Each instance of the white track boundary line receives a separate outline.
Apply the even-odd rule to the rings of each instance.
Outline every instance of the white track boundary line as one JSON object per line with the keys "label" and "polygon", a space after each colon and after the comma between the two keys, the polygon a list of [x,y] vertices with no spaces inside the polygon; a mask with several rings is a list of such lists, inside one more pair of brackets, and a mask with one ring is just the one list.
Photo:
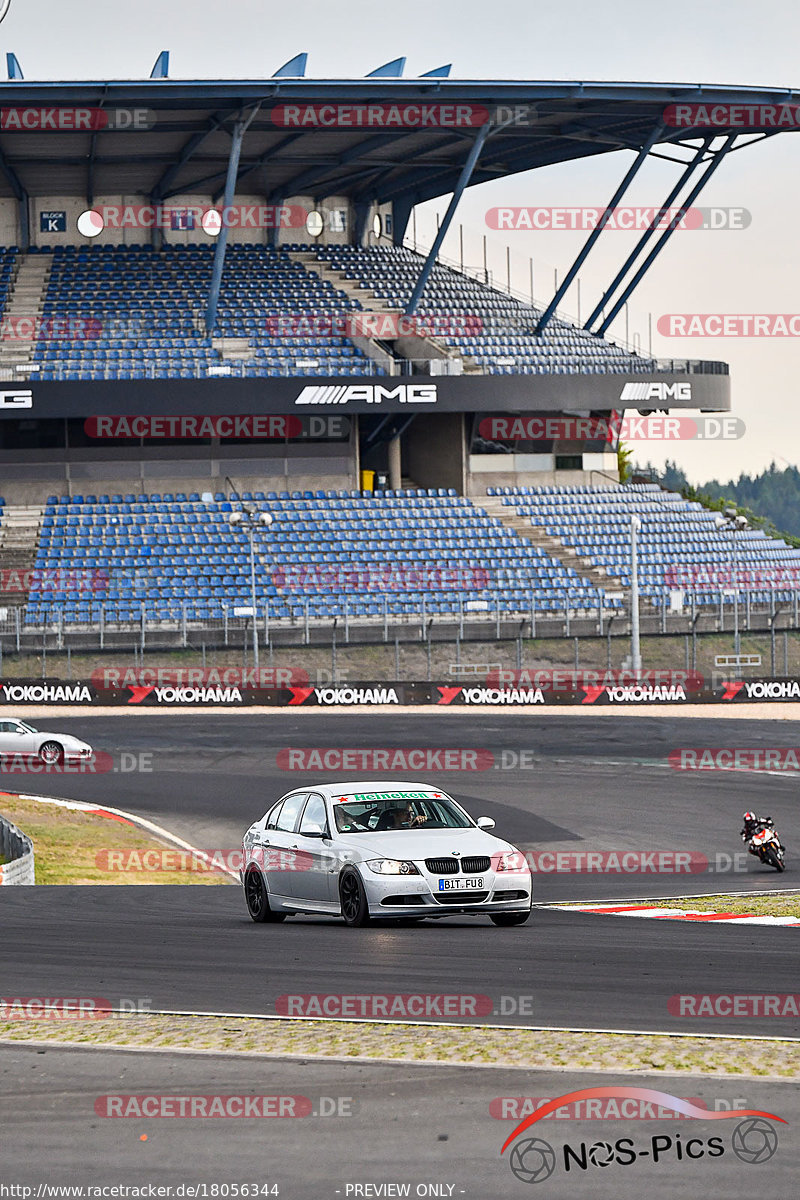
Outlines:
{"label": "white track boundary line", "polygon": [[615,897],[604,899],[581,899],[555,901],[551,903],[534,903],[533,908],[571,908],[575,906],[587,904],[617,904],[676,901],[682,901],[696,899],[708,899],[712,896],[733,899],[738,898],[765,897],[800,894],[800,889],[787,888],[766,890],[723,892],[713,892],[685,895],[631,897]]}
{"label": "white track boundary line", "polygon": [[542,715],[546,717],[595,716],[603,717],[624,716],[709,718],[743,720],[800,721],[800,701],[778,701],[689,703],[584,705],[580,703],[541,705],[440,705],[434,704],[373,706],[365,705],[284,705],[280,706],[250,705],[221,706],[213,704],[185,705],[50,705],[22,704],[14,706],[14,711],[24,718],[118,716],[142,714],[159,717],[172,713],[185,716],[213,714],[217,717],[314,715],[348,715],[376,717],[447,715],[490,714],[527,717]]}
{"label": "white track boundary line", "polygon": [[216,862],[213,857],[180,838],[156,823],[126,811],[102,804],[28,794],[16,793],[23,799],[57,806],[79,811],[106,813],[121,817],[139,827],[190,853],[195,858],[226,874],[237,883],[239,882],[238,873]]}
{"label": "white track boundary line", "polygon": [[303,1025],[326,1024],[385,1026],[400,1026],[412,1028],[422,1028],[532,1032],[592,1034],[616,1036],[658,1037],[690,1039],[705,1039],[791,1043],[800,1042],[800,1036],[776,1035],[756,1035],[656,1030],[546,1026],[488,1023],[472,1023],[399,1019],[315,1017],[221,1011],[163,1010],[150,1009],[134,1012],[111,1008],[109,1018],[118,1017],[124,1019],[135,1017],[165,1016],[263,1021],[268,1022],[291,1022]]}
{"label": "white track boundary line", "polygon": [[[733,925],[756,925],[774,927],[800,927],[800,916],[744,913],[733,913],[722,908],[705,910],[688,908],[682,909],[663,901],[644,905],[626,901],[614,904],[593,902],[568,905],[568,911],[594,915],[670,921],[685,921],[696,924]],[[550,905],[539,904],[537,908],[550,910],[562,908],[560,904]]]}

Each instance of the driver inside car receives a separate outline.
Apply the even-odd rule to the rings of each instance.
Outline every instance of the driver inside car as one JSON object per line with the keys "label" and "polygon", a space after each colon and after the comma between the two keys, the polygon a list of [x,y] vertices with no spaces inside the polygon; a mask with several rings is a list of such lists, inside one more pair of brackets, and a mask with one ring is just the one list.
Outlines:
{"label": "driver inside car", "polygon": [[407,802],[404,807],[395,807],[388,810],[381,815],[376,826],[377,830],[390,830],[416,827],[423,824],[427,821],[427,817],[415,812],[411,803]]}

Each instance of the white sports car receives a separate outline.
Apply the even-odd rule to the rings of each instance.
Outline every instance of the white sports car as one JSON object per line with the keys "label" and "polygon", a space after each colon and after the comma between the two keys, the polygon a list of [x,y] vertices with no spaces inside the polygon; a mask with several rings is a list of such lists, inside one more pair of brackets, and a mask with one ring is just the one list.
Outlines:
{"label": "white sports car", "polygon": [[412,921],[453,915],[488,915],[497,926],[520,925],[529,919],[532,900],[531,872],[524,855],[511,845],[488,832],[496,823],[487,816],[474,821],[463,808],[443,791],[428,784],[366,781],[300,787],[286,794],[244,834],[241,876],[248,912],[255,922],[281,921],[295,913],[341,915],[349,926],[362,926],[374,918],[400,918]]}
{"label": "white sports car", "polygon": [[48,765],[53,765],[68,761],[72,762],[89,761],[93,757],[94,751],[90,745],[71,735],[38,730],[31,725],[19,719],[0,718],[0,759],[9,756],[19,756],[27,758],[36,758]]}

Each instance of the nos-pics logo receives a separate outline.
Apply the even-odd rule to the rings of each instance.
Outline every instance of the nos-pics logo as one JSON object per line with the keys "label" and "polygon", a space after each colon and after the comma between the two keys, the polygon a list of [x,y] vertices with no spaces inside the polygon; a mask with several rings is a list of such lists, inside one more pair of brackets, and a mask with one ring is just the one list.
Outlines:
{"label": "nos-pics logo", "polygon": [[523,1120],[506,1140],[501,1149],[501,1155],[515,1142],[508,1159],[511,1172],[521,1183],[532,1184],[544,1181],[554,1174],[560,1162],[565,1173],[619,1165],[631,1165],[643,1160],[657,1164],[663,1161],[684,1162],[718,1158],[727,1153],[723,1137],[689,1137],[684,1140],[681,1134],[655,1134],[638,1144],[634,1138],[628,1137],[572,1145],[565,1143],[559,1151],[541,1137],[530,1136],[517,1141],[531,1126],[562,1107],[584,1100],[610,1097],[636,1100],[669,1109],[695,1119],[715,1121],[741,1118],[732,1133],[730,1148],[739,1161],[755,1166],[770,1160],[777,1150],[778,1135],[771,1121],[786,1122],[773,1113],[747,1109],[720,1111],[707,1110],[688,1101],[653,1089],[622,1086],[608,1086],[578,1090],[548,1101]]}

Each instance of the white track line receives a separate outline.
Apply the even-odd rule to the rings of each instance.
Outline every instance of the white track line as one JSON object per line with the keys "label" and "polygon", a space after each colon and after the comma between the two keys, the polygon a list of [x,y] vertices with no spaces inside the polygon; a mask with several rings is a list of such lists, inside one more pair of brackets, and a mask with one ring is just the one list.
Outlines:
{"label": "white track line", "polygon": [[[609,916],[665,920],[678,920],[696,924],[733,925],[759,925],[800,927],[800,917],[750,914],[739,914],[717,910],[682,909],[663,905],[632,906],[624,902],[616,906],[593,903],[589,904],[573,904],[569,906],[569,911]],[[562,905],[538,905],[537,908],[560,909]]]}
{"label": "white track line", "polygon": [[273,707],[257,705],[224,706],[214,705],[123,705],[107,706],[85,705],[14,705],[14,712],[25,718],[147,715],[160,717],[165,714],[226,716],[257,715],[290,717],[294,715],[366,715],[370,717],[443,714],[456,716],[479,713],[483,716],[492,713],[506,717],[517,715],[525,717],[539,716],[560,718],[574,716],[628,716],[708,718],[746,720],[800,720],[800,701],[770,701],[753,703],[623,704],[585,705],[578,703],[547,705],[437,705],[433,704],[372,706],[362,705],[298,705]]}
{"label": "white track line", "polygon": [[712,896],[727,899],[758,897],[767,897],[800,894],[800,889],[786,888],[764,890],[702,893],[689,895],[617,897],[587,900],[583,898],[572,900],[566,900],[545,904],[534,903],[534,908],[567,908],[580,905],[619,905],[657,902],[661,904],[677,901],[685,901],[693,899],[708,899]]}
{"label": "white track line", "polygon": [[487,1023],[468,1023],[357,1018],[310,1017],[255,1013],[171,1010],[156,1010],[150,1009],[134,1013],[111,1009],[112,1015],[118,1012],[121,1018],[160,1016],[254,1020],[269,1022],[292,1022],[305,1025],[332,1023],[346,1025],[360,1024],[374,1026],[400,1026],[418,1028],[481,1030],[507,1030],[522,1032],[568,1033],[692,1039],[703,1039],[800,1043],[800,1037],[786,1036],[773,1036],[658,1030],[542,1026]]}

